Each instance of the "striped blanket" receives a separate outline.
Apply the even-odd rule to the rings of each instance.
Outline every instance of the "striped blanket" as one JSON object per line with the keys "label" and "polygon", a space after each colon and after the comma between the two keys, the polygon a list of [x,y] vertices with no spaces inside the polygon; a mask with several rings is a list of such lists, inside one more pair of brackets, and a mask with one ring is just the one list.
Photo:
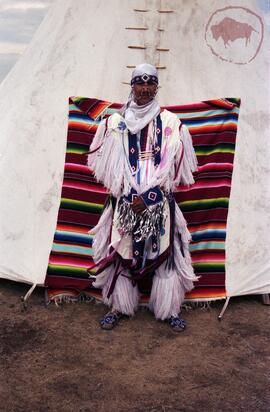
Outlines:
{"label": "striped blanket", "polygon": [[[201,277],[191,292],[186,295],[186,300],[210,300],[226,297],[225,282],[225,251],[226,225],[229,202],[240,100],[232,98],[206,101],[187,105],[165,107],[175,113],[188,128],[191,134],[200,169],[195,174],[195,184],[190,187],[180,187],[176,199],[187,221],[192,237],[190,250],[195,273]],[[97,183],[86,165],[87,158],[86,154],[101,118],[105,118],[118,110],[121,105],[95,99],[72,97],[69,101],[69,118],[65,166],[61,200],[54,239],[50,256],[45,284],[48,288],[48,299],[76,299],[85,296],[101,299],[100,291],[92,288],[86,270],[92,263],[92,239],[88,232],[98,221],[108,194],[102,185]],[[142,303],[148,302],[148,290],[142,296]]]}

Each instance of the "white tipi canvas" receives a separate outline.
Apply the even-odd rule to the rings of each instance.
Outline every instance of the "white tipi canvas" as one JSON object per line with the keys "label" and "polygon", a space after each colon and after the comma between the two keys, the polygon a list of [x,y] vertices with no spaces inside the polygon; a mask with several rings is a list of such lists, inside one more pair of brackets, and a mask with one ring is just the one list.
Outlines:
{"label": "white tipi canvas", "polygon": [[236,7],[225,0],[194,1],[174,0],[109,0],[57,0],[52,6],[30,45],[0,87],[1,132],[0,149],[1,156],[0,217],[0,277],[12,280],[43,285],[54,232],[59,204],[66,143],[67,109],[68,96],[81,95],[112,101],[125,102],[129,93],[129,81],[132,68],[137,64],[146,61],[158,66],[160,81],[159,101],[162,105],[187,103],[227,96],[241,97],[242,103],[226,239],[226,288],[228,296],[270,293],[270,238],[268,232],[270,221],[268,207],[270,194],[269,147],[268,131],[270,124],[269,101],[269,21],[270,11],[265,1],[239,0]]}

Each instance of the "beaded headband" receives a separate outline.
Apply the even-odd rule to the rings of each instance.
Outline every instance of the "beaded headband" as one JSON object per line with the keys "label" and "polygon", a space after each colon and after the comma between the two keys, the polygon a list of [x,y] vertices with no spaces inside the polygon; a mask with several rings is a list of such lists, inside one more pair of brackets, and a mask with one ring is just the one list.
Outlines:
{"label": "beaded headband", "polygon": [[157,76],[151,75],[146,74],[148,73],[144,73],[144,74],[139,76],[135,76],[131,81],[131,86],[135,84],[136,83],[145,83],[150,82],[158,84],[158,80]]}

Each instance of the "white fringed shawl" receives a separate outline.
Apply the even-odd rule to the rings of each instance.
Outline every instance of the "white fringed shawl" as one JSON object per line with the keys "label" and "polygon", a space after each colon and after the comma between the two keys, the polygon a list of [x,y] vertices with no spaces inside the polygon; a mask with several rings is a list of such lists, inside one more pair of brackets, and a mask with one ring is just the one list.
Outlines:
{"label": "white fringed shawl", "polygon": [[[175,191],[176,187],[181,184],[186,185],[190,185],[194,183],[194,179],[192,173],[197,170],[197,160],[192,143],[192,138],[186,126],[181,124],[176,115],[166,110],[164,110],[161,114],[163,133],[161,156],[161,161],[149,185],[151,187],[158,185],[163,188],[166,192]],[[166,129],[170,131],[166,134]]]}
{"label": "white fringed shawl", "polygon": [[98,128],[92,143],[90,147],[90,151],[96,151],[88,155],[88,165],[92,171],[94,171],[96,180],[103,183],[105,187],[109,189],[113,196],[118,197],[122,194],[124,181],[125,159],[124,149],[122,143],[121,135],[118,126],[122,118],[119,114],[114,114],[109,119],[106,131],[106,126],[105,121],[101,122]]}
{"label": "white fringed shawl", "polygon": [[[192,173],[197,170],[197,159],[192,144],[192,139],[186,126],[182,125],[179,133],[180,122],[174,114],[166,110],[161,113],[163,135],[161,153],[161,161],[159,165],[156,169],[147,186],[138,187],[131,173],[128,158],[128,135],[127,128],[123,133],[119,128],[119,123],[125,121],[117,112],[108,119],[107,130],[105,125],[105,121],[102,121],[98,128],[89,151],[96,151],[88,156],[88,166],[94,171],[96,180],[102,182],[105,187],[109,189],[113,196],[118,197],[124,194],[128,194],[132,186],[139,193],[143,192],[154,186],[158,185],[167,192],[174,191],[179,184],[190,185],[194,183],[194,181]],[[166,129],[168,133],[166,137]]]}

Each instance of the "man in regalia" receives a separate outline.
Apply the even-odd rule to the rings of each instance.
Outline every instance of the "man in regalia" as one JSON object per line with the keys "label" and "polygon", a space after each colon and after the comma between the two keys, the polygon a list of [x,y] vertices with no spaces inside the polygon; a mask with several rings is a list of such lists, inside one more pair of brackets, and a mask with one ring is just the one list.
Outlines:
{"label": "man in regalia", "polygon": [[190,237],[184,217],[174,199],[173,193],[179,185],[192,185],[194,181],[192,173],[197,170],[197,163],[190,135],[186,126],[182,125],[176,115],[167,110],[161,110],[156,98],[158,87],[158,74],[156,68],[150,64],[142,63],[133,70],[131,81],[131,91],[128,101],[121,110],[100,123],[90,148],[88,164],[95,174],[96,179],[104,184],[110,191],[110,198],[97,225],[91,232],[94,236],[93,248],[95,265],[97,269],[94,278],[93,286],[102,289],[103,302],[111,308],[100,322],[101,328],[112,329],[124,315],[133,316],[138,306],[139,298],[138,282],[146,276],[152,276],[152,284],[149,302],[149,307],[158,319],[166,321],[173,330],[179,332],[185,329],[186,323],[179,315],[186,291],[190,291],[196,278],[193,271],[188,247]]}

